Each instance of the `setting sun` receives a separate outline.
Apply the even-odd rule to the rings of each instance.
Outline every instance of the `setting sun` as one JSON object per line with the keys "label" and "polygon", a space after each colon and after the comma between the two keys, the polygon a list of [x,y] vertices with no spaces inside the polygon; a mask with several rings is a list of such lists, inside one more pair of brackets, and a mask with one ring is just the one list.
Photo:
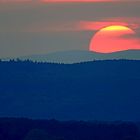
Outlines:
{"label": "setting sun", "polygon": [[115,26],[110,26],[100,29],[95,35],[92,39],[90,45],[90,51],[92,51],[102,53],[109,53],[121,51],[128,50],[132,49],[130,50],[140,49],[140,47],[137,41],[137,39],[135,39],[135,32],[131,29],[129,27],[117,25],[113,25]]}

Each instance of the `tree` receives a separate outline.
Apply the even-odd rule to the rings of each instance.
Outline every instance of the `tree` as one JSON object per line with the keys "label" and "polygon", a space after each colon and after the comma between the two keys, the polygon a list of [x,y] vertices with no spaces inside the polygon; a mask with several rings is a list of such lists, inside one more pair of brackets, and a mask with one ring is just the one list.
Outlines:
{"label": "tree", "polygon": [[52,138],[50,138],[46,132],[46,131],[39,129],[34,129],[30,131],[27,135],[24,140],[52,140]]}

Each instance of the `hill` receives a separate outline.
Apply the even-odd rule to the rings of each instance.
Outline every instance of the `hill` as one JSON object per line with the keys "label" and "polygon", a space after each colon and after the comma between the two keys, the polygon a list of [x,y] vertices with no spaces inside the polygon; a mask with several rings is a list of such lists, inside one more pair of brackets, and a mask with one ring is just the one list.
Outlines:
{"label": "hill", "polygon": [[35,120],[19,118],[0,118],[0,140],[140,140],[140,132],[139,123],[129,122],[124,122],[118,121],[120,122],[100,122],[96,121],[92,122],[82,121],[63,121],[63,122],[55,120]]}
{"label": "hill", "polygon": [[84,63],[74,64],[69,65],[67,64],[39,63],[34,63],[30,61],[20,61],[0,62],[0,116],[5,117],[23,117],[47,119],[51,119],[53,118],[61,120],[103,120],[107,121],[114,120],[125,120],[140,121],[140,111],[139,113],[140,105],[140,85],[139,87],[140,79],[140,61],[124,60],[107,60],[105,61],[96,61]]}

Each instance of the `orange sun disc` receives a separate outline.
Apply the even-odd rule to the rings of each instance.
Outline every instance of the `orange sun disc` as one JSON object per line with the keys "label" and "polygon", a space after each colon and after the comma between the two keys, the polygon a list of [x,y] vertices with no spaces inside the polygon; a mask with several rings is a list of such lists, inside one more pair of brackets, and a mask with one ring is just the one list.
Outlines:
{"label": "orange sun disc", "polygon": [[92,51],[102,53],[109,53],[121,51],[128,50],[132,49],[130,50],[140,49],[140,45],[139,45],[137,40],[134,38],[135,32],[131,29],[125,26],[122,26],[117,25],[113,26],[110,26],[103,28],[97,32],[93,38],[92,39],[90,43],[90,45],[89,50]]}

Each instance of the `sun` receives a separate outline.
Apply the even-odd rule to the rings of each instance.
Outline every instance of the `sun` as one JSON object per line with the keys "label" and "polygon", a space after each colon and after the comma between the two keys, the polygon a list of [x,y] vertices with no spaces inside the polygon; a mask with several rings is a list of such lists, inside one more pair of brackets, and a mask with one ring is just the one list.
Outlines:
{"label": "sun", "polygon": [[90,43],[89,50],[92,51],[100,53],[111,53],[121,51],[128,50],[132,49],[130,50],[140,49],[140,46],[137,41],[134,37],[135,37],[135,33],[131,28],[124,26],[117,25],[114,25],[110,26],[100,29],[93,37]]}

